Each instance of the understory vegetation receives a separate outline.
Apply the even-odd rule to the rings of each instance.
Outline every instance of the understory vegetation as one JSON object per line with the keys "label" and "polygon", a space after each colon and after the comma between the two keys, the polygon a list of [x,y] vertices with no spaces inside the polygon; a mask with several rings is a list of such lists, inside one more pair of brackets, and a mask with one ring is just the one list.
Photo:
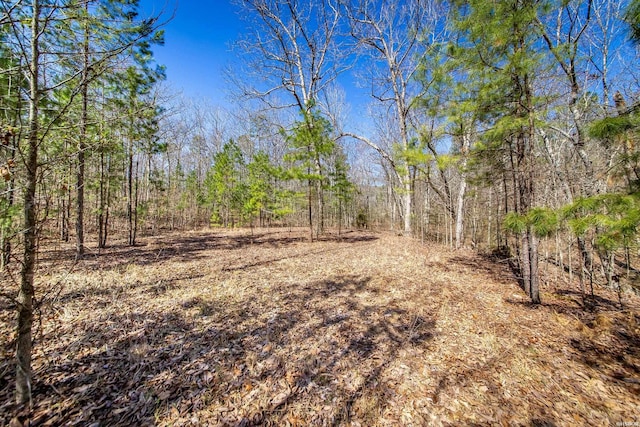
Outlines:
{"label": "understory vegetation", "polygon": [[[191,424],[400,425],[442,423],[583,424],[632,421],[638,413],[637,294],[640,289],[639,1],[583,0],[311,0],[231,0],[246,26],[233,47],[242,59],[226,72],[229,102],[219,105],[178,95],[152,52],[162,47],[172,11],[146,16],[138,0],[2,0],[0,4],[0,304],[3,336],[0,381],[4,422],[52,425],[94,422],[173,425]],[[368,101],[355,105],[356,89],[366,88]]]}
{"label": "understory vegetation", "polygon": [[543,302],[542,306],[532,307],[506,263],[470,250],[453,250],[442,245],[409,241],[392,233],[351,232],[327,235],[311,244],[305,229],[245,231],[208,230],[170,233],[143,239],[143,244],[130,248],[124,235],[106,250],[91,252],[81,264],[73,264],[73,245],[50,242],[43,247],[38,285],[42,317],[36,329],[32,412],[20,412],[12,400],[11,313],[2,306],[0,376],[0,424],[7,425],[13,415],[34,425],[282,425],[299,426],[320,425],[387,426],[410,425],[614,425],[635,420],[640,409],[639,391],[640,299],[626,298],[627,311],[619,310],[615,291],[598,292],[598,312],[584,311],[577,287],[554,276],[565,274],[555,265],[543,266]]}

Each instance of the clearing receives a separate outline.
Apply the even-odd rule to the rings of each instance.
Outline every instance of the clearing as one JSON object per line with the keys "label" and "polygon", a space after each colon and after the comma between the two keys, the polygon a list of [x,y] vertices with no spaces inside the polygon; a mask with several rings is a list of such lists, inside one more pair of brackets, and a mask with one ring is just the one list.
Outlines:
{"label": "clearing", "polygon": [[[204,231],[145,238],[143,246],[132,248],[117,245],[74,265],[72,247],[48,248],[42,253],[38,281],[38,297],[43,303],[34,352],[34,408],[19,418],[35,425],[143,425],[172,426],[195,425],[385,426],[462,425],[606,425],[640,422],[640,318],[636,298],[629,297],[627,309],[616,309],[615,294],[599,290],[600,306],[596,313],[580,309],[576,288],[544,285],[542,306],[532,308],[506,265],[470,251],[453,251],[438,245],[424,245],[389,234],[351,232],[309,244],[305,230]],[[0,313],[0,424],[7,425],[17,410],[13,404],[14,307],[2,299]]]}

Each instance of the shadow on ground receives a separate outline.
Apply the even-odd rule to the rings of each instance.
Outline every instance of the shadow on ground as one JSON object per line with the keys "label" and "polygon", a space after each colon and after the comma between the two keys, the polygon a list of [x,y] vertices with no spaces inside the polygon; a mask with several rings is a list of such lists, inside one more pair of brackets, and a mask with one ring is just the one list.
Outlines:
{"label": "shadow on ground", "polygon": [[[307,238],[299,234],[280,230],[276,231],[262,231],[251,234],[243,234],[231,235],[227,233],[208,232],[204,234],[190,235],[172,235],[167,238],[159,237],[150,237],[143,240],[137,246],[130,246],[122,244],[113,244],[102,250],[88,248],[87,252],[82,262],[83,268],[96,270],[130,264],[143,265],[148,265],[167,260],[188,261],[202,260],[208,257],[204,252],[214,250],[236,250],[240,251],[248,247],[280,249],[308,242]],[[326,235],[321,238],[320,242],[332,242],[344,244],[354,244],[379,240],[375,235],[358,232],[345,232],[340,235]],[[62,261],[69,262],[74,259],[76,253],[72,250],[51,249],[41,252],[40,261],[44,264]]]}
{"label": "shadow on ground", "polygon": [[[374,422],[385,408],[386,397],[384,387],[377,387],[385,370],[402,348],[427,345],[434,335],[435,318],[424,318],[396,307],[364,304],[358,294],[370,291],[370,278],[336,276],[323,281],[282,287],[273,296],[273,305],[266,307],[250,299],[234,302],[194,296],[169,313],[131,312],[112,313],[96,324],[76,325],[87,333],[54,350],[51,364],[35,374],[34,400],[38,403],[31,423],[47,422],[55,425],[99,422],[105,425],[153,425],[159,417],[177,419],[207,409],[211,410],[211,419],[204,421],[230,425],[280,425],[285,422],[283,408],[299,401],[318,406],[299,416],[307,422],[343,425],[356,414],[359,419]],[[337,305],[325,303],[336,294],[343,296]],[[324,407],[329,401],[331,410]]]}

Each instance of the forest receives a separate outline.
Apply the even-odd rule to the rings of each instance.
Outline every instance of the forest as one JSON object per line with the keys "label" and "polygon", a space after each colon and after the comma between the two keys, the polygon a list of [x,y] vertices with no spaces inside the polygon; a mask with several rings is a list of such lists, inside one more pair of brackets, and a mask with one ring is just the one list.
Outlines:
{"label": "forest", "polygon": [[[180,4],[163,3],[160,13],[145,15],[140,0],[0,0],[0,381],[0,425],[26,425],[624,425],[640,421],[640,67],[640,0],[230,0],[245,26],[231,48],[241,61],[222,72],[228,87],[226,104],[183,96],[167,82],[167,70],[153,55],[165,42],[165,27],[180,11]],[[353,112],[345,75],[353,76],[368,99]]]}

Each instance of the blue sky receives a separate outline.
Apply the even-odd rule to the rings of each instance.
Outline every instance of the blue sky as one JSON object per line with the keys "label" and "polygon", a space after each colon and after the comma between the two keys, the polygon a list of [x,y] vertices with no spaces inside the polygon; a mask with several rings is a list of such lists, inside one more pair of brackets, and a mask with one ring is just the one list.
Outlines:
{"label": "blue sky", "polygon": [[[238,7],[229,0],[141,0],[142,13],[144,17],[163,12],[166,20],[170,17],[175,9],[175,16],[164,26],[165,34],[165,46],[154,46],[154,53],[158,64],[166,66],[167,82],[176,90],[182,90],[187,97],[206,98],[221,106],[228,102],[228,91],[223,69],[242,59],[237,57],[238,51],[232,52],[232,45],[246,29],[246,22],[242,20],[238,13]],[[355,84],[356,78],[350,72],[339,77],[339,83],[347,92],[348,101],[351,105],[351,111],[359,110],[358,117],[361,121],[363,117],[362,112],[370,101],[368,90],[357,88]]]}
{"label": "blue sky", "polygon": [[205,1],[183,0],[179,2],[172,0],[141,0],[143,16],[164,11],[165,20],[169,18],[177,6],[175,17],[165,25],[165,46],[155,47],[154,51],[157,62],[167,67],[167,80],[174,89],[183,90],[185,95],[192,97],[206,97],[217,103],[223,103],[226,95],[223,69],[237,59],[230,51],[232,43],[237,39],[244,26],[236,12],[236,7],[226,0],[213,0]]}

